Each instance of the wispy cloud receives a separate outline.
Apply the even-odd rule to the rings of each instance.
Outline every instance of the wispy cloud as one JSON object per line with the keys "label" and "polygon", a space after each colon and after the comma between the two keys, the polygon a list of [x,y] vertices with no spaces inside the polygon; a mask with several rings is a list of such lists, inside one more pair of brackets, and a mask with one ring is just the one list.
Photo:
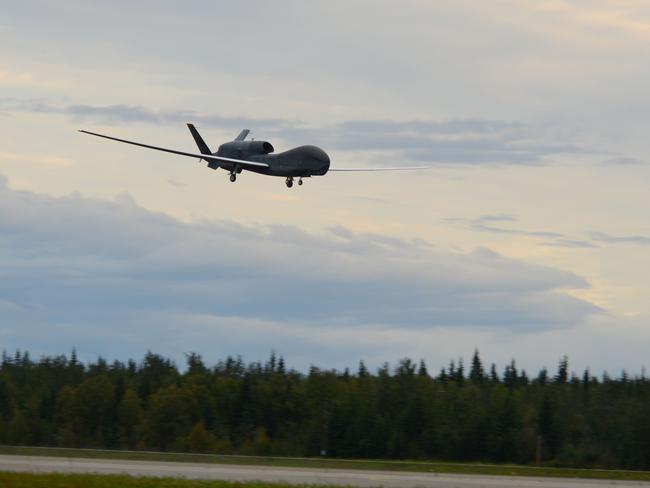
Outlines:
{"label": "wispy cloud", "polygon": [[593,240],[607,243],[611,243],[647,245],[650,245],[650,237],[642,235],[630,235],[616,236],[602,232],[595,232],[590,232],[590,236]]}
{"label": "wispy cloud", "polygon": [[507,235],[537,237],[551,239],[539,243],[539,245],[549,247],[557,247],[581,249],[590,249],[599,247],[591,242],[583,240],[567,238],[564,234],[557,232],[545,230],[533,230],[518,228],[513,226],[518,220],[514,215],[506,213],[488,214],[479,216],[473,219],[459,218],[448,218],[443,221],[464,226],[473,231]]}
{"label": "wispy cloud", "polygon": [[600,247],[590,242],[582,240],[576,240],[559,238],[553,241],[543,242],[539,244],[543,246],[555,247],[578,248],[590,249]]}
{"label": "wispy cloud", "polygon": [[190,110],[165,110],[159,111],[151,110],[141,106],[125,104],[105,105],[93,105],[81,104],[59,105],[53,104],[41,99],[30,99],[0,98],[0,106],[6,110],[11,111],[33,113],[45,113],[65,115],[75,120],[114,125],[136,123],[145,123],[175,125],[181,125],[186,122],[193,121],[207,126],[224,128],[255,127],[261,126],[267,127],[271,130],[278,130],[292,122],[279,119],[254,118],[201,113]]}
{"label": "wispy cloud", "polygon": [[496,214],[492,215],[482,215],[474,219],[456,218],[445,219],[446,222],[460,224],[467,227],[472,230],[480,232],[486,232],[498,234],[520,235],[525,236],[555,238],[563,238],[563,234],[557,232],[541,230],[530,230],[512,227],[507,227],[494,225],[494,223],[510,223],[517,222],[516,217],[510,214]]}
{"label": "wispy cloud", "polygon": [[311,127],[298,120],[288,120],[269,118],[253,118],[201,113],[188,110],[172,110],[154,111],[141,106],[127,105],[113,105],[99,106],[79,104],[63,105],[53,105],[41,100],[18,100],[0,98],[0,107],[5,110],[66,115],[75,120],[98,124],[110,124],[114,125],[136,123],[161,124],[182,126],[185,122],[192,121],[202,126],[223,128],[233,130],[246,127],[256,130],[263,138],[280,137],[298,144],[315,143],[332,150],[385,152],[387,160],[426,162],[437,164],[481,165],[486,164],[516,164],[520,165],[541,164],[550,156],[571,153],[585,153],[584,149],[570,143],[545,141],[538,137],[539,130],[517,122],[479,119],[466,119],[439,121],[427,120],[384,121],[354,120],[327,126]]}
{"label": "wispy cloud", "polygon": [[501,213],[503,214],[481,215],[475,220],[483,222],[513,222],[517,220],[515,216],[511,214]]}
{"label": "wispy cloud", "polygon": [[647,164],[647,161],[636,158],[629,157],[625,157],[621,156],[622,157],[617,157],[608,159],[602,162],[603,164],[615,166],[643,165]]}
{"label": "wispy cloud", "polygon": [[167,179],[168,184],[169,184],[174,187],[180,189],[187,187],[187,184],[171,179]]}
{"label": "wispy cloud", "polygon": [[[34,84],[34,79],[31,73],[25,72],[17,72],[5,70],[0,69],[0,85],[30,85]],[[0,26],[0,31],[2,30],[2,26]]]}
{"label": "wispy cloud", "polygon": [[33,163],[43,165],[64,167],[68,167],[74,164],[74,163],[71,159],[57,156],[33,155],[27,154],[5,153],[0,153],[0,161],[9,162],[18,162]]}

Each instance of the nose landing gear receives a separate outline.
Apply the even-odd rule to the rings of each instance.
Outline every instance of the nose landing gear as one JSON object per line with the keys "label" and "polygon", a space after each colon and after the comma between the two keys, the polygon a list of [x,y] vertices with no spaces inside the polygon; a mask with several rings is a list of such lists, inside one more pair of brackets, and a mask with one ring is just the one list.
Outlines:
{"label": "nose landing gear", "polygon": [[302,186],[303,182],[302,177],[300,177],[298,181],[298,185],[301,186]]}
{"label": "nose landing gear", "polygon": [[231,182],[235,182],[237,177],[236,178],[236,173],[232,172],[234,173],[230,173],[230,177],[229,177]]}

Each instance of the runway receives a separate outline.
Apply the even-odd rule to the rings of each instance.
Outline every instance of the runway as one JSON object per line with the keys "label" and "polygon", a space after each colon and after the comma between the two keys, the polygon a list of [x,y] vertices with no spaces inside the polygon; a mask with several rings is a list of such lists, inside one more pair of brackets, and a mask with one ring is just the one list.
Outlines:
{"label": "runway", "polygon": [[516,477],[397,472],[381,471],[270,467],[244,465],[209,464],[169,462],[110,460],[75,458],[7,455],[0,455],[0,471],[43,473],[75,473],[126,474],[136,476],[184,477],[190,479],[212,479],[242,481],[286,482],[292,484],[320,484],[368,487],[413,488],[419,487],[442,488],[590,488],[605,486],[629,487],[634,486],[650,487],[650,483],[629,481],[597,480],[554,478]]}

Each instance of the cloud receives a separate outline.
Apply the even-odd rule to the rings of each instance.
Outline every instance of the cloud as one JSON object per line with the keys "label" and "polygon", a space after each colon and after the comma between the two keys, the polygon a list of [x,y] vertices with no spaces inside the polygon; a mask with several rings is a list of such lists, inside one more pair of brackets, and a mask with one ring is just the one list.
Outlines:
{"label": "cloud", "polygon": [[629,157],[614,157],[616,158],[611,158],[604,161],[603,162],[604,165],[621,166],[643,165],[647,164],[647,161],[635,158]]}
{"label": "cloud", "polygon": [[[27,72],[16,72],[5,70],[0,70],[0,85],[16,85],[21,86],[34,84],[34,80],[32,75]],[[2,26],[0,26],[0,31],[2,31]]]}
{"label": "cloud", "polygon": [[517,218],[510,214],[495,214],[493,215],[482,215],[474,219],[454,218],[445,219],[446,222],[460,224],[466,226],[472,230],[480,232],[486,232],[498,234],[519,235],[537,237],[558,238],[562,238],[563,234],[551,231],[533,230],[528,230],[509,227],[496,226],[492,223],[505,222],[516,222]]}
{"label": "cloud", "polygon": [[[143,209],[127,196],[114,201],[90,199],[78,194],[58,198],[9,188],[4,181],[0,189],[0,247],[0,299],[4,304],[0,322],[6,344],[29,348],[31,343],[82,345],[102,350],[103,355],[127,342],[131,348],[173,347],[180,337],[196,335],[196,321],[220,323],[214,341],[224,340],[226,324],[274,324],[268,330],[301,330],[300,336],[309,341],[311,328],[328,329],[340,336],[361,334],[367,328],[401,331],[443,328],[497,328],[517,333],[572,327],[600,309],[568,294],[563,290],[589,287],[585,280],[574,274],[504,257],[486,248],[463,254],[440,250],[428,243],[379,234],[354,232],[341,225],[314,235],[291,225],[245,226],[226,220],[183,223],[171,217]],[[250,337],[243,352],[265,348],[279,339],[273,336]],[[284,340],[296,345],[288,335]]]}
{"label": "cloud", "polygon": [[33,163],[42,165],[64,167],[68,167],[73,165],[73,161],[67,158],[56,156],[33,155],[27,154],[5,153],[0,152],[0,161],[11,162]]}
{"label": "cloud", "polygon": [[583,150],[571,144],[543,141],[540,129],[535,137],[532,128],[523,124],[505,121],[473,119],[443,121],[354,121],[342,124],[334,129],[330,135],[333,146],[348,150],[402,150],[405,157],[411,161],[428,161],[440,163],[451,163],[472,165],[477,164],[541,164],[546,156],[557,155],[563,153],[581,153]]}
{"label": "cloud", "polygon": [[168,184],[176,188],[181,189],[187,187],[188,185],[184,183],[177,181],[173,179],[167,179]]}
{"label": "cloud", "polygon": [[593,240],[608,243],[613,243],[646,245],[650,245],[650,237],[641,235],[636,235],[614,236],[606,233],[600,232],[591,232],[590,236]]}
{"label": "cloud", "polygon": [[[459,216],[485,214],[473,237],[513,244],[550,246],[535,259],[598,275],[598,293],[587,293],[618,310],[645,310],[642,272],[630,243],[593,240],[591,244],[618,248],[616,274],[604,273],[597,253],[588,252],[588,235],[553,223],[561,208],[571,208],[574,221],[602,220],[594,229],[634,229],[635,208],[643,208],[644,167],[629,165],[648,160],[647,116],[648,94],[647,43],[609,24],[620,16],[644,23],[645,1],[606,0],[594,2],[553,2],[560,10],[540,12],[542,3],[419,2],[406,9],[399,3],[369,1],[345,17],[334,3],[267,3],[243,11],[237,4],[202,5],[202,9],[96,4],[83,9],[42,3],[40,16],[22,2],[5,2],[1,22],[12,30],[4,32],[3,80],[33,85],[0,85],[6,99],[0,103],[6,152],[21,153],[30,143],[43,154],[66,141],[53,128],[83,121],[81,126],[162,144],[176,133],[189,150],[192,138],[182,139],[185,121],[235,134],[245,125],[273,143],[319,143],[346,164],[407,164],[412,161],[465,167],[509,164],[507,171],[441,171],[416,183],[427,187],[415,202],[410,180],[394,184],[385,196],[363,177],[344,185],[357,185],[350,198],[372,198],[381,208],[365,204],[356,209],[343,200],[320,206],[309,228],[352,214],[355,225],[431,234],[426,218],[413,221],[412,205],[438,219],[441,203],[453,201]],[[176,231],[176,220],[155,231],[149,213],[125,232],[127,217],[115,218],[115,213],[137,213],[137,206],[123,198],[102,215],[100,201],[70,197],[52,202],[59,214],[45,214],[65,228],[68,216],[76,223],[67,240],[53,237],[54,228],[36,238],[28,232],[20,238],[1,227],[0,258],[31,277],[19,293],[21,274],[16,270],[13,334],[16,339],[70,342],[70,337],[98,337],[96,346],[120,351],[134,342],[145,348],[164,342],[247,348],[252,341],[270,344],[300,336],[305,350],[322,355],[311,334],[332,338],[327,355],[352,343],[374,345],[384,355],[388,342],[421,343],[448,351],[451,332],[473,327],[419,328],[417,337],[395,323],[354,306],[355,288],[333,278],[320,286],[342,290],[336,318],[315,307],[312,315],[293,305],[304,299],[319,301],[314,282],[326,265],[352,262],[358,284],[380,287],[361,271],[395,270],[395,294],[382,277],[379,305],[404,303],[405,314],[416,314],[420,307],[441,323],[477,324],[482,332],[490,321],[460,314],[482,314],[497,323],[505,322],[505,312],[487,310],[487,288],[508,279],[496,273],[508,268],[495,257],[448,253],[404,242],[406,258],[421,254],[421,268],[412,276],[427,286],[411,284],[400,269],[400,249],[382,259],[378,253],[392,247],[368,236],[332,228],[315,236],[327,249],[312,244],[290,248],[292,239],[269,227],[230,227],[227,221],[206,223],[206,248],[199,246],[200,221]],[[60,194],[99,170],[84,191],[105,194],[130,186],[140,199],[179,215],[217,215],[219,205],[204,206],[196,198],[162,199],[159,191],[143,185],[147,168],[140,165],[126,182],[109,164],[93,161],[70,169],[79,177],[36,175],[36,165],[7,165],[20,187]],[[201,266],[233,265],[243,275],[253,266],[240,258],[234,231],[251,231],[241,245],[248,252],[278,261],[266,280],[275,294],[298,260],[304,291],[286,287],[295,300],[277,299],[279,311],[271,313],[265,285],[250,286],[256,297],[231,295],[227,280],[205,279],[209,294],[199,282]],[[474,277],[462,267],[474,259],[473,270],[489,277],[474,295],[448,282],[454,269],[470,285]],[[41,303],[57,291],[55,271],[69,274],[71,282],[61,304],[44,302],[42,323],[35,319]],[[268,194],[259,198],[300,198],[301,202],[279,204],[283,211],[307,206],[324,195]],[[457,313],[435,294],[433,282],[471,306]],[[569,330],[547,318],[539,327],[557,327],[547,347],[564,347]],[[104,225],[62,211],[66,202],[95,211]],[[562,296],[562,279],[554,279],[541,291],[552,310],[556,294]],[[508,330],[532,330],[510,324],[495,332],[497,347],[519,350],[531,337],[511,347],[502,346]],[[516,209],[537,220],[519,221],[495,215],[501,209]],[[515,315],[513,303],[530,295],[507,292],[499,300]],[[596,217],[593,205],[570,205],[591,200],[601,187],[607,189]],[[109,153],[117,149],[79,137],[69,141]],[[130,276],[146,266],[168,274],[158,279]],[[497,199],[471,198],[474,190],[505,189]],[[438,236],[448,242],[468,237],[464,228]],[[78,229],[85,226],[107,237],[90,242]],[[98,304],[83,316],[84,298],[92,291]],[[543,191],[554,194],[548,209],[528,211],[544,201]],[[440,177],[463,177],[463,198],[458,198],[458,182],[440,181]],[[168,267],[176,262],[189,277],[178,279]],[[512,166],[554,164],[553,168],[530,171]],[[576,161],[598,162],[610,158],[608,164],[576,168]],[[268,208],[258,218],[272,220],[283,218]],[[578,348],[593,340],[587,332],[575,341]],[[31,232],[53,224],[31,220]],[[545,272],[527,268],[521,272],[537,279]],[[68,319],[62,316],[66,306],[80,311]],[[168,261],[161,258],[164,240],[169,241]],[[17,260],[22,242],[31,253]],[[257,35],[251,37],[246,25],[257,24]],[[575,16],[600,11],[600,19]],[[156,33],[142,38],[145,23]],[[250,300],[242,313],[236,306],[246,298]],[[644,227],[628,234],[650,235]],[[141,254],[124,257],[131,246]],[[123,282],[125,299],[115,295]],[[136,298],[147,290],[152,294],[147,300]],[[194,252],[199,264],[188,265]],[[583,147],[598,149],[582,155]],[[612,336],[621,332],[613,323]]]}
{"label": "cloud", "polygon": [[561,238],[551,241],[540,243],[540,245],[544,246],[555,247],[578,248],[583,248],[587,249],[600,247],[590,242],[582,240],[563,239],[559,239]]}
{"label": "cloud", "polygon": [[640,2],[623,2],[611,1],[597,2],[601,5],[581,6],[573,5],[569,2],[561,2],[552,1],[542,2],[535,6],[541,12],[548,12],[556,14],[564,19],[573,22],[583,30],[592,34],[596,32],[601,33],[605,32],[609,33],[624,34],[647,40],[650,36],[650,23],[644,17],[639,15],[638,7],[646,5]]}
{"label": "cloud", "polygon": [[232,130],[243,127],[251,128],[260,136],[266,138],[279,137],[297,144],[312,144],[316,142],[329,150],[383,152],[385,162],[428,162],[432,164],[456,164],[469,165],[492,164],[516,164],[521,165],[542,164],[547,157],[563,154],[585,153],[585,150],[573,144],[544,139],[542,130],[518,123],[506,121],[475,119],[465,119],[441,121],[425,120],[386,121],[354,120],[326,126],[311,127],[298,120],[287,120],[271,118],[254,118],[201,113],[189,110],[170,110],[156,111],[140,106],[118,104],[101,106],[78,104],[56,106],[41,100],[22,100],[5,98],[0,100],[0,107],[10,111],[58,114],[67,116],[75,120],[98,124],[120,125],[134,123],[162,124],[180,126],[189,121],[205,127],[216,127]]}
{"label": "cloud", "polygon": [[513,222],[517,220],[515,216],[511,214],[493,214],[491,215],[483,215],[479,216],[476,220],[482,222]]}
{"label": "cloud", "polygon": [[6,110],[18,112],[56,114],[67,116],[76,121],[86,121],[101,124],[118,125],[136,123],[151,123],[156,124],[179,125],[192,121],[211,127],[218,127],[222,128],[255,127],[261,126],[268,127],[272,130],[277,130],[288,123],[279,119],[254,118],[235,116],[224,116],[216,114],[205,114],[190,110],[172,110],[154,111],[141,106],[124,104],[104,105],[73,104],[65,105],[55,105],[41,99],[26,99],[0,98],[0,106]]}
{"label": "cloud", "polygon": [[502,213],[500,214],[489,214],[479,216],[473,219],[457,218],[448,218],[443,221],[453,224],[462,225],[472,230],[479,232],[486,232],[495,234],[514,235],[534,237],[540,237],[552,239],[538,244],[547,247],[580,248],[585,249],[597,248],[600,247],[588,241],[568,238],[563,234],[558,232],[542,230],[530,230],[511,227],[498,226],[494,223],[499,223],[508,224],[517,222],[517,218],[511,214]]}

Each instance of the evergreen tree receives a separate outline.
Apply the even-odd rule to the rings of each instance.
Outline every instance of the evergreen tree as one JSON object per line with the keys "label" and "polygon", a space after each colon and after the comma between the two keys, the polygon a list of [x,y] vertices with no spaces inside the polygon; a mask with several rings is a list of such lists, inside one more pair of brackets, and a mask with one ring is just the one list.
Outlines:
{"label": "evergreen tree", "polygon": [[268,362],[266,366],[266,371],[271,373],[276,371],[276,362],[277,360],[275,351],[272,351]]}
{"label": "evergreen tree", "polygon": [[529,379],[527,374],[525,370],[522,369],[518,380],[518,385],[523,386],[525,386],[529,384]]}
{"label": "evergreen tree", "polygon": [[118,417],[120,440],[121,445],[128,449],[134,449],[138,446],[139,435],[138,431],[142,417],[140,402],[136,392],[132,389],[128,389],[124,394],[118,406]]}
{"label": "evergreen tree", "polygon": [[500,382],[499,376],[497,372],[496,366],[495,362],[491,364],[490,373],[490,382],[494,384]]}
{"label": "evergreen tree", "polygon": [[278,363],[277,372],[281,375],[282,375],[286,374],[285,365],[285,361],[283,357],[281,355],[278,361]]}
{"label": "evergreen tree", "polygon": [[427,377],[429,376],[425,362],[423,359],[421,359],[419,365],[418,372],[418,376],[423,377]]}
{"label": "evergreen tree", "polygon": [[554,379],[555,383],[567,383],[568,379],[568,359],[565,355],[560,361],[558,368],[558,371]]}
{"label": "evergreen tree", "polygon": [[438,377],[437,380],[442,383],[447,383],[449,379],[449,375],[447,373],[446,369],[443,367],[440,372]]}
{"label": "evergreen tree", "polygon": [[462,385],[464,383],[465,377],[464,363],[462,358],[459,358],[458,365],[457,369],[456,370],[455,380],[458,385]]}
{"label": "evergreen tree", "polygon": [[471,367],[469,377],[470,381],[477,383],[482,383],[485,378],[485,373],[479,355],[478,349],[475,349],[472,359]]}
{"label": "evergreen tree", "polygon": [[448,370],[448,376],[450,380],[455,380],[457,375],[456,370],[456,366],[454,361],[452,360],[449,365]]}
{"label": "evergreen tree", "polygon": [[403,358],[405,359],[400,360],[396,369],[396,374],[399,376],[407,376],[409,377],[414,375],[416,367],[412,360],[408,358]]}
{"label": "evergreen tree", "polygon": [[503,378],[503,383],[508,387],[513,387],[517,386],[519,377],[518,376],[518,372],[516,366],[515,360],[512,359],[510,364],[505,367]]}
{"label": "evergreen tree", "polygon": [[360,378],[364,378],[369,376],[369,373],[367,369],[363,360],[361,360],[359,364],[357,376]]}
{"label": "evergreen tree", "polygon": [[76,348],[73,348],[71,354],[70,365],[72,366],[76,366],[78,362],[77,357]]}
{"label": "evergreen tree", "polygon": [[207,373],[207,369],[202,360],[202,356],[193,352],[185,355],[188,369],[188,374],[191,375],[199,374],[203,374]]}

